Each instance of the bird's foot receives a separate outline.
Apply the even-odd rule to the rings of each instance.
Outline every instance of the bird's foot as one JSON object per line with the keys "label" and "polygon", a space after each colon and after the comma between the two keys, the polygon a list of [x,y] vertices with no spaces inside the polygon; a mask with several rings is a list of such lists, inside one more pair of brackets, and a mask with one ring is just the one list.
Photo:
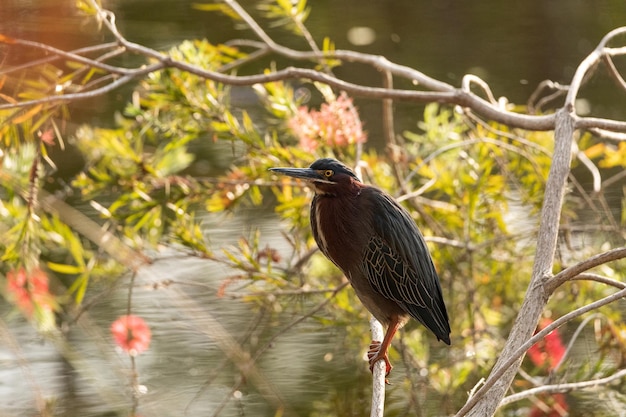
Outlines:
{"label": "bird's foot", "polygon": [[[393,367],[390,363],[388,357],[387,351],[381,352],[381,341],[372,341],[369,347],[367,355],[369,361],[370,367],[370,371],[374,372],[373,371],[374,364],[380,360],[385,360],[386,370],[385,376],[388,376]],[[387,379],[385,383],[388,383]]]}

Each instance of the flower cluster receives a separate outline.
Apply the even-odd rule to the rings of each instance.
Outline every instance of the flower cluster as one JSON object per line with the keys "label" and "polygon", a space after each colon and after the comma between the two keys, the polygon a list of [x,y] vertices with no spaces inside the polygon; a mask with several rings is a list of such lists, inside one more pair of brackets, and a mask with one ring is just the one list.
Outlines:
{"label": "flower cluster", "polygon": [[7,273],[7,295],[26,316],[31,317],[36,308],[47,313],[53,312],[54,300],[49,291],[48,277],[45,272],[38,268],[36,268],[29,272],[23,268],[16,270],[12,270]]}
{"label": "flower cluster", "polygon": [[151,339],[151,332],[145,321],[140,317],[133,315],[123,315],[113,322],[110,329],[114,339],[118,346],[123,350],[133,356],[141,353],[148,349]]}
{"label": "flower cluster", "polygon": [[309,109],[303,106],[299,108],[297,112],[288,122],[288,126],[300,141],[300,146],[307,152],[314,152],[321,143],[329,146],[344,147],[353,144],[366,142],[367,136],[363,130],[361,121],[352,99],[343,92],[334,101],[322,104],[319,111]]}

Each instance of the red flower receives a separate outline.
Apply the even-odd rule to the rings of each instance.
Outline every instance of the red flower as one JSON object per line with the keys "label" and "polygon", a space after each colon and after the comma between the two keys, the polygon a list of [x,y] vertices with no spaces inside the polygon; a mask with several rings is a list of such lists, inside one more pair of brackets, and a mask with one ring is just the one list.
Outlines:
{"label": "red flower", "polygon": [[[558,328],[546,335],[542,341],[540,341],[531,347],[527,352],[530,359],[536,366],[542,367],[547,366],[548,370],[553,370],[563,357],[566,350],[562,342]],[[552,323],[552,320],[547,318],[540,321],[538,328],[540,330],[546,327]]]}
{"label": "red flower", "polygon": [[7,273],[7,292],[12,300],[20,309],[25,314],[30,317],[36,307],[46,311],[52,311],[53,299],[49,291],[48,277],[42,269],[36,268],[28,274],[24,268],[20,268],[18,271],[12,270]]}
{"label": "red flower", "polygon": [[[558,329],[555,329],[528,350],[528,356],[533,363],[539,367],[544,367],[551,371],[554,370],[565,354],[566,350],[563,344]],[[540,396],[540,399],[543,403],[543,408],[535,405],[531,410],[530,417],[559,417],[567,415],[568,406],[565,395],[560,393],[550,395]],[[545,318],[539,322],[538,330],[543,329],[552,323],[552,320]]]}
{"label": "red flower", "polygon": [[111,326],[111,332],[116,343],[125,351],[133,356],[143,352],[148,349],[151,339],[151,332],[148,326],[142,318],[134,315],[126,315],[118,318]]}

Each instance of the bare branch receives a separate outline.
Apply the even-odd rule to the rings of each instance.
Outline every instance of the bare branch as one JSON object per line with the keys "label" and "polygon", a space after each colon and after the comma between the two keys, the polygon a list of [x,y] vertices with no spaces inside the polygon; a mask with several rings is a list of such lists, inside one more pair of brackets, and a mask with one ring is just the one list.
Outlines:
{"label": "bare branch", "polygon": [[[546,333],[559,326],[550,325],[531,338],[537,322],[552,290],[556,288],[566,274],[557,279],[550,279],[553,266],[564,194],[570,169],[574,130],[590,122],[591,118],[580,119],[574,113],[574,103],[585,76],[598,61],[604,53],[612,53],[605,50],[606,44],[614,37],[626,32],[626,26],[612,31],[604,37],[595,49],[579,65],[572,80],[564,105],[556,114],[555,129],[555,146],[552,163],[545,189],[535,260],[531,280],[523,303],[505,346],[489,377],[482,388],[462,407],[456,416],[470,415],[474,417],[493,415],[513,380],[521,363],[524,352],[535,343],[537,335]],[[569,313],[553,323],[562,323],[576,316],[622,297],[626,294],[626,290],[622,290],[612,296]],[[606,124],[601,128],[620,130],[626,124],[609,121],[601,121]],[[572,272],[573,276],[585,270]]]}
{"label": "bare branch", "polygon": [[[476,391],[475,393],[459,411],[454,417],[466,416],[470,412],[475,413],[474,407],[487,392],[490,389],[496,384],[501,383],[501,379],[511,366],[520,360],[528,349],[551,332],[565,323],[588,312],[603,306],[609,304],[626,296],[626,289],[623,289],[611,295],[579,308],[559,318],[534,335],[513,352],[507,355],[505,361],[495,369],[481,388]],[[494,413],[490,413],[485,415],[491,415]]]}
{"label": "bare branch", "polygon": [[575,100],[582,85],[583,79],[590,69],[600,61],[605,53],[609,53],[612,55],[619,55],[626,54],[626,49],[622,48],[607,50],[606,46],[608,42],[617,36],[626,33],[626,27],[622,27],[614,30],[605,35],[594,50],[579,65],[572,80],[565,102],[565,105],[573,111]]}
{"label": "bare branch", "polygon": [[580,151],[576,143],[574,143],[575,153],[576,153],[576,157],[588,170],[592,176],[593,180],[593,191],[597,193],[601,190],[602,186],[602,180],[599,169],[595,165],[587,156],[584,152]]}
{"label": "bare branch", "polygon": [[519,393],[513,394],[504,398],[498,407],[502,407],[512,403],[518,401],[537,395],[542,394],[564,393],[574,390],[578,390],[586,388],[595,388],[601,385],[605,385],[620,379],[626,377],[626,369],[622,369],[611,375],[606,377],[587,381],[549,385],[529,389]]}
{"label": "bare branch", "polygon": [[590,128],[589,131],[600,138],[605,139],[616,141],[626,141],[626,134],[622,133],[618,133],[607,130],[606,130],[599,128]]}
{"label": "bare branch", "polygon": [[621,132],[626,132],[626,122],[624,122],[607,119],[591,117],[576,117],[575,126],[579,129],[588,129],[595,128],[612,131]]}
{"label": "bare branch", "polygon": [[485,93],[488,99],[491,104],[497,105],[498,103],[493,94],[488,84],[483,80],[477,76],[472,74],[468,74],[463,77],[462,82],[462,89],[467,92],[471,92],[471,85],[474,84],[478,85]]}
{"label": "bare branch", "polygon": [[155,71],[164,68],[163,63],[157,63],[150,66],[139,69],[132,74],[123,76],[110,83],[105,86],[92,90],[66,94],[50,96],[39,99],[29,100],[21,102],[9,104],[4,104],[0,105],[0,110],[15,108],[26,107],[39,104],[56,104],[96,97],[115,90],[139,77]]}
{"label": "bare branch", "polygon": [[582,273],[570,279],[571,281],[578,280],[589,280],[594,281],[615,287],[615,288],[622,289],[626,288],[626,283],[621,282],[601,275],[590,273]]}
{"label": "bare branch", "polygon": [[378,69],[385,69],[389,71],[394,75],[402,77],[410,80],[429,89],[437,91],[452,91],[454,88],[448,84],[431,78],[412,68],[396,64],[390,62],[384,57],[343,50],[339,50],[321,55],[318,53],[308,51],[304,52],[291,49],[278,44],[265,32],[237,1],[233,0],[224,0],[246,23],[255,33],[273,52],[294,60],[318,60],[322,58],[334,58],[344,60],[348,62],[355,62],[368,64]]}
{"label": "bare branch", "polygon": [[603,61],[606,65],[608,69],[610,74],[615,81],[617,85],[621,88],[626,91],[626,82],[621,75],[615,66],[612,57],[608,54],[603,55]]}
{"label": "bare branch", "polygon": [[[569,87],[549,80],[545,80],[540,82],[527,101],[527,105],[531,114],[542,110],[543,106],[549,102],[567,93]],[[554,91],[546,96],[541,96],[545,90]]]}
{"label": "bare branch", "polygon": [[[47,57],[25,63],[24,64],[6,68],[0,70],[0,75],[3,75],[15,72],[20,72],[30,68],[59,60],[63,56],[57,55],[47,56]],[[93,52],[98,52],[115,48],[119,46],[116,41],[82,48],[68,52],[69,54],[76,55],[80,55]]]}
{"label": "bare branch", "polygon": [[[223,84],[245,86],[289,79],[305,79],[322,82],[356,96],[377,99],[389,99],[416,102],[436,102],[470,107],[476,112],[490,119],[512,126],[535,130],[552,130],[555,126],[555,115],[536,116],[514,113],[504,110],[498,105],[483,99],[464,89],[456,89],[448,84],[433,79],[411,68],[390,62],[383,57],[349,51],[336,51],[329,53],[295,51],[277,44],[263,31],[235,0],[227,0],[226,3],[235,10],[267,46],[268,50],[295,60],[319,60],[325,58],[333,58],[371,65],[376,68],[407,79],[432,91],[397,90],[389,88],[370,87],[358,85],[339,79],[331,75],[308,69],[289,67],[273,73],[244,76],[226,75],[220,72],[205,70],[190,64],[172,59],[164,54],[125,39],[115,25],[115,16],[109,11],[101,9],[96,2],[92,0],[92,4],[98,11],[98,15],[116,39],[126,50],[155,59],[161,64],[133,69],[112,66],[72,53],[64,52],[43,44],[27,41],[18,41],[88,65],[128,77],[123,77],[105,87],[85,93],[70,94],[50,97],[39,100],[33,100],[11,105],[1,105],[0,109],[21,107],[43,103],[64,102],[92,97],[108,92],[133,79],[162,68],[173,67]],[[626,131],[626,123],[596,118],[581,118],[576,120],[576,128],[601,128],[607,130]],[[609,33],[580,69],[582,75],[588,69],[591,61],[601,55],[604,44],[614,36],[626,31],[625,27]],[[609,50],[614,55],[623,53],[621,48]],[[473,78],[468,81],[479,82]],[[574,93],[570,90],[569,98]],[[489,99],[493,102],[493,94]],[[267,53],[263,51],[259,55]]]}
{"label": "bare branch", "polygon": [[[54,54],[57,58],[64,58],[68,60],[77,62],[119,75],[128,75],[133,74],[135,70],[110,65],[99,62],[93,59],[87,58],[72,52],[67,52],[43,43],[19,39],[13,39],[11,43],[13,45],[17,45],[35,48]],[[12,71],[15,69],[11,69],[8,71]]]}
{"label": "bare branch", "polygon": [[[558,118],[554,156],[544,194],[545,198],[541,214],[541,221],[538,234],[539,238],[531,280],[521,308],[503,351],[485,384],[462,408],[456,416],[462,416],[469,412],[469,415],[478,416],[492,415],[509,387],[520,365],[524,352],[530,347],[529,340],[535,329],[539,317],[549,297],[541,284],[552,269],[557,240],[560,216],[566,181],[569,171],[574,128],[572,114],[563,108],[557,113]],[[484,401],[478,402],[488,390],[492,390]]]}
{"label": "bare branch", "polygon": [[558,363],[551,369],[550,374],[551,376],[555,374],[560,368],[567,358],[582,331],[590,321],[598,318],[603,316],[599,313],[595,313],[585,318],[581,323],[580,323],[570,339],[567,346],[565,351],[561,357]]}
{"label": "bare branch", "polygon": [[609,187],[618,182],[623,181],[623,180],[626,176],[626,170],[622,170],[613,176],[603,182],[605,187]]}
{"label": "bare branch", "polygon": [[[413,69],[389,62],[383,57],[347,51],[337,51],[327,54],[321,54],[313,52],[298,52],[278,45],[256,28],[255,33],[267,42],[270,50],[293,59],[308,59],[335,58],[347,61],[365,63],[398,76],[407,78],[433,91],[400,90],[376,87],[361,86],[315,70],[290,67],[272,73],[247,76],[228,75],[215,71],[206,70],[182,61],[175,60],[160,52],[126,40],[116,28],[114,15],[110,12],[99,8],[96,2],[92,2],[102,20],[120,44],[128,51],[140,54],[159,61],[153,65],[134,69],[114,67],[74,54],[64,53],[67,57],[102,69],[108,69],[124,76],[105,87],[86,92],[48,97],[38,100],[32,100],[10,105],[0,105],[0,109],[21,107],[43,103],[64,102],[88,98],[111,91],[135,78],[166,67],[173,67],[218,82],[230,85],[246,86],[290,79],[305,79],[322,82],[356,96],[375,99],[388,99],[415,102],[436,102],[470,107],[476,112],[486,117],[511,126],[537,130],[550,130],[554,128],[555,115],[535,116],[509,112],[473,94],[432,79]],[[234,0],[228,0],[228,4],[236,9],[249,24],[252,19]],[[623,127],[626,132],[626,124]]]}
{"label": "bare branch", "polygon": [[626,258],[626,247],[619,247],[594,256],[565,269],[548,280],[545,284],[546,292],[551,293],[562,284],[568,280],[570,280],[584,272],[594,267],[613,261]]}
{"label": "bare branch", "polygon": [[[385,374],[386,368],[385,361],[380,360],[374,364],[373,371],[373,378],[372,385],[373,383],[372,401],[370,417],[382,417],[384,414],[385,386]],[[373,316],[370,320],[370,327],[372,336],[372,340],[382,341],[384,335],[382,326]]]}

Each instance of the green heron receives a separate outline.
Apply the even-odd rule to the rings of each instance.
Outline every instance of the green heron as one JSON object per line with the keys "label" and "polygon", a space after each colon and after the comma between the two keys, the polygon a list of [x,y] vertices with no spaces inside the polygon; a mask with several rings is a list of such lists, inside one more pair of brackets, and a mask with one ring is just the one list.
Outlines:
{"label": "green heron", "polygon": [[387,375],[392,368],[387,353],[392,339],[396,332],[412,317],[433,332],[438,339],[450,345],[450,327],[437,272],[423,237],[409,213],[389,195],[376,187],[363,184],[352,170],[335,159],[326,158],[315,161],[309,168],[271,168],[272,171],[305,180],[312,184],[315,192],[310,211],[310,221],[314,238],[322,253],[343,271],[364,306],[387,328],[383,341],[373,341],[368,353],[370,368],[379,360],[385,360]]}

